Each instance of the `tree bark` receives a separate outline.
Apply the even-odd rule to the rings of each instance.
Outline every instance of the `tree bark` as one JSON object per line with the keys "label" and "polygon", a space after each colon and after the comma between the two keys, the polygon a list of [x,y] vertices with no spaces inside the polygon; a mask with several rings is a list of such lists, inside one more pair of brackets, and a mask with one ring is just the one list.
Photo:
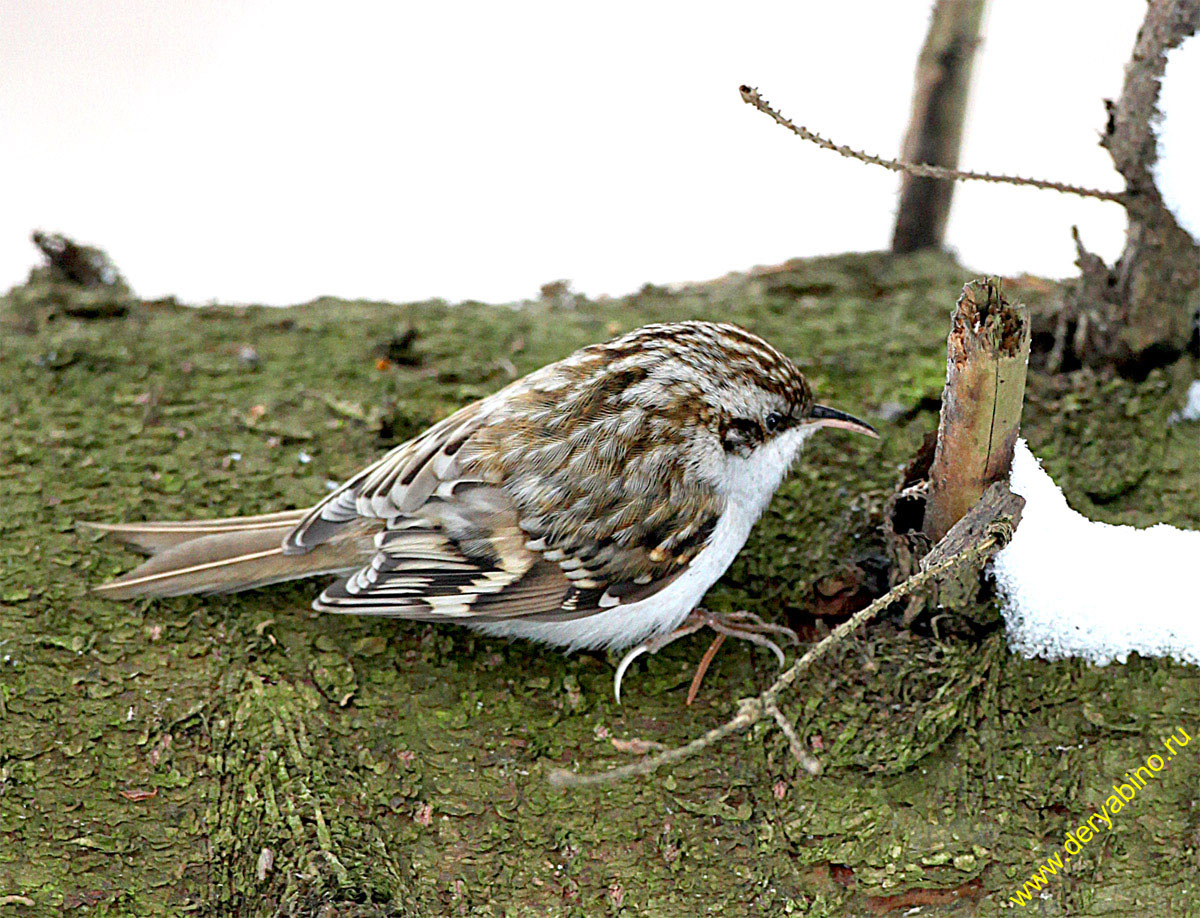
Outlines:
{"label": "tree bark", "polygon": [[[901,156],[904,161],[956,168],[958,164],[971,72],[985,8],[985,0],[936,0],[926,40],[918,59],[912,109]],[[891,249],[897,253],[942,247],[954,186],[954,181],[905,175],[902,180],[900,202]]]}
{"label": "tree bark", "polygon": [[1200,302],[1200,248],[1164,203],[1151,170],[1158,157],[1154,123],[1160,116],[1157,107],[1167,52],[1200,30],[1200,0],[1150,0],[1125,76],[1120,99],[1106,102],[1109,117],[1101,142],[1126,182],[1128,227],[1124,252],[1111,269],[1079,244],[1081,277],[1067,305],[1068,315],[1076,320],[1076,357],[1091,365],[1114,364],[1125,373],[1135,375],[1173,360],[1184,350],[1190,333],[1190,322]]}

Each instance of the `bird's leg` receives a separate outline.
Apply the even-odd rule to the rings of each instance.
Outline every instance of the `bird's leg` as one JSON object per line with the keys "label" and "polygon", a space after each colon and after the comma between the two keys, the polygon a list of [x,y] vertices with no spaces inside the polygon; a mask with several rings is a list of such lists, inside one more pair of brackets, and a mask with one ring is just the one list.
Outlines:
{"label": "bird's leg", "polygon": [[619,663],[614,676],[614,693],[617,704],[621,701],[620,689],[624,673],[634,660],[644,653],[654,654],[671,643],[703,628],[708,623],[696,617],[701,610],[697,609],[692,612],[680,627],[671,632],[660,635],[642,642],[629,650]]}
{"label": "bird's leg", "polygon": [[698,665],[688,696],[688,705],[693,700],[705,673],[725,637],[732,637],[745,640],[770,650],[775,654],[782,668],[786,660],[783,649],[767,635],[778,635],[798,644],[800,640],[793,630],[784,626],[763,621],[760,617],[746,610],[725,614],[717,614],[698,608],[692,611],[680,627],[669,633],[657,636],[631,648],[618,664],[614,679],[614,694],[619,705],[622,679],[629,666],[636,658],[645,653],[654,654],[674,641],[708,627],[717,632],[717,639]]}

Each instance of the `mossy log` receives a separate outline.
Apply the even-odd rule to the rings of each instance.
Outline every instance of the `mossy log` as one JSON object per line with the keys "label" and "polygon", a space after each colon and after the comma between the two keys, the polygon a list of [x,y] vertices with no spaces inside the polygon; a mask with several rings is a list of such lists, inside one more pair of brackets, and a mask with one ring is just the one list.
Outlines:
{"label": "mossy log", "polygon": [[[870,915],[939,904],[998,915],[1016,886],[1123,770],[1139,765],[1177,725],[1193,731],[1200,672],[1164,659],[1106,667],[1024,660],[1007,652],[1002,637],[929,639],[881,618],[799,683],[784,710],[823,772],[799,775],[785,737],[766,727],[655,778],[562,793],[545,780],[550,768],[607,768],[630,760],[613,739],[679,743],[728,718],[737,700],[769,686],[778,672],[766,653],[726,643],[692,708],[682,703],[707,638],[682,641],[634,665],[621,707],[612,702],[612,660],[482,637],[458,628],[312,613],[316,580],[229,596],[114,603],[89,590],[137,560],[121,547],[80,537],[77,521],[222,516],[307,504],[400,438],[575,348],[648,322],[715,317],[751,328],[801,360],[821,397],[865,414],[888,400],[917,405],[945,379],[945,306],[959,291],[964,268],[936,253],[898,259],[876,254],[817,259],[678,290],[649,289],[628,298],[507,306],[367,303],[328,299],[287,310],[136,304],[125,318],[56,318],[29,331],[0,296],[0,807],[0,901],[15,918],[57,915],[379,918],[402,915],[527,916]],[[1082,375],[1068,392],[1036,377],[1024,428],[1071,500],[1112,522],[1200,526],[1194,426],[1168,424],[1162,380],[1100,382]],[[899,465],[916,449],[930,416],[881,421],[882,440],[860,442],[833,432],[815,439],[706,605],[719,612],[746,609],[775,620],[809,613],[813,581],[861,548]],[[1078,916],[1186,914],[1200,885],[1194,846],[1200,753],[1177,755],[1106,836],[1049,886],[1050,907]],[[410,339],[393,361],[379,359],[399,334]]]}

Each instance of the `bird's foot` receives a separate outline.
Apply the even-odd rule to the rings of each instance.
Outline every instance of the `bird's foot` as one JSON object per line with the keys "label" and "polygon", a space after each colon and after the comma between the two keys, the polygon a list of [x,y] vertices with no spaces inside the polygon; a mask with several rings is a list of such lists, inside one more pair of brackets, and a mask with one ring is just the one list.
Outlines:
{"label": "bird's foot", "polygon": [[717,632],[717,636],[699,663],[687,696],[686,704],[690,705],[696,696],[705,673],[726,637],[742,639],[770,650],[775,654],[781,667],[785,665],[786,659],[784,652],[768,635],[777,635],[798,644],[800,639],[792,629],[765,621],[753,613],[743,610],[727,614],[717,614],[698,608],[692,612],[680,627],[673,631],[648,640],[630,649],[618,664],[614,679],[614,695],[619,705],[622,678],[632,662],[644,653],[653,654],[677,640],[707,627]]}

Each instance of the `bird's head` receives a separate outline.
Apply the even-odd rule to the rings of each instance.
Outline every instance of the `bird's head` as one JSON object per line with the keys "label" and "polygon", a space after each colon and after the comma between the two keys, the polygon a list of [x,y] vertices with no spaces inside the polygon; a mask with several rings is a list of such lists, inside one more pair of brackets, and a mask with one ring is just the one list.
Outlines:
{"label": "bird's head", "polygon": [[868,424],[840,411],[816,403],[805,376],[789,358],[761,338],[731,324],[691,321],[645,326],[603,344],[590,346],[514,384],[513,394],[504,394],[505,434],[514,458],[551,469],[566,460],[582,475],[618,479],[634,489],[666,486],[671,491],[702,481],[736,502],[761,510],[782,481],[808,436],[822,427],[835,427],[877,436]]}
{"label": "bird's head", "polygon": [[764,506],[787,474],[809,436],[823,427],[834,427],[877,437],[876,431],[865,422],[839,410],[816,403],[810,385],[795,363],[766,341],[735,326],[714,326],[724,346],[724,358],[714,372],[714,390],[709,404],[716,406],[716,427],[725,457],[725,487],[731,495],[741,495],[745,500]]}
{"label": "bird's head", "polygon": [[[711,480],[730,495],[752,495],[765,503],[783,479],[809,435],[826,426],[877,436],[872,426],[842,411],[815,403],[811,388],[796,364],[763,339],[734,325],[703,322],[683,322],[647,326],[594,349],[621,392],[618,401],[644,409],[651,424],[660,419],[663,437],[688,433],[684,460],[693,472]],[[613,382],[604,387],[612,392]]]}

